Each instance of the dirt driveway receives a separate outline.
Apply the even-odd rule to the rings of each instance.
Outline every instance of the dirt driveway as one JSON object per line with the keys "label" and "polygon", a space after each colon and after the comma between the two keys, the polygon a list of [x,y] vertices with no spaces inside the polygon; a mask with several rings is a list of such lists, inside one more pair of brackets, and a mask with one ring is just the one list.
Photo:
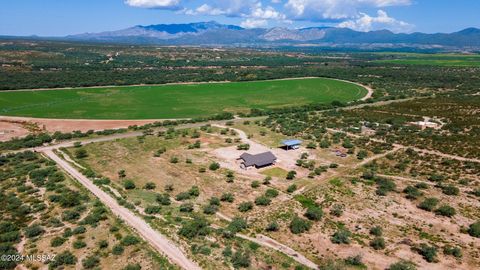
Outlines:
{"label": "dirt driveway", "polygon": [[[212,153],[221,160],[220,164],[224,167],[237,172],[247,175],[256,176],[260,175],[258,170],[244,170],[239,167],[239,163],[237,161],[241,154],[246,152],[252,154],[257,154],[270,151],[277,157],[276,167],[282,168],[288,171],[293,170],[298,170],[298,166],[296,166],[296,162],[300,157],[301,153],[309,151],[302,147],[300,149],[287,151],[280,148],[271,148],[250,139],[244,131],[229,127],[228,128],[237,132],[239,138],[241,139],[242,143],[249,144],[251,148],[247,151],[237,150],[236,146],[233,146],[215,149]],[[306,176],[306,172],[297,172],[299,177]],[[221,128],[227,128],[226,126],[218,125],[212,125]]]}

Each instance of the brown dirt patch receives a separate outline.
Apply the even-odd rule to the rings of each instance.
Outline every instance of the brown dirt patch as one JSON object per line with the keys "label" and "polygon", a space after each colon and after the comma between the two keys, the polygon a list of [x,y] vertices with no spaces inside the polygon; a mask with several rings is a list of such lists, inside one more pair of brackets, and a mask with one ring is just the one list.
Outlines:
{"label": "brown dirt patch", "polygon": [[[11,117],[1,116],[0,121],[22,121],[26,122],[35,123],[42,129],[51,132],[59,131],[64,132],[70,132],[78,130],[84,132],[91,130],[97,131],[98,130],[113,129],[126,128],[132,125],[143,125],[157,121],[158,120],[98,120],[76,119],[51,119],[20,117]],[[4,122],[0,122],[0,130],[3,129],[1,125]],[[26,134],[20,135],[16,137],[25,136]]]}

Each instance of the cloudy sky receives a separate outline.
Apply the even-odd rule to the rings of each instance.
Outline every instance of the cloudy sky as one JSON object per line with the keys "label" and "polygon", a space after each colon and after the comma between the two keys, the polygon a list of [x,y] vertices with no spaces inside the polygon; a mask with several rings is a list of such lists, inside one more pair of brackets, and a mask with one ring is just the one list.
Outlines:
{"label": "cloudy sky", "polygon": [[59,36],[89,32],[97,32],[122,29],[135,25],[144,25],[166,23],[182,23],[214,20],[222,23],[239,25],[246,28],[281,26],[291,28],[318,26],[327,26],[346,27],[360,31],[386,29],[396,32],[453,32],[469,27],[480,27],[480,1],[476,0],[313,0],[13,0],[15,1],[0,1],[0,35],[26,35]]}

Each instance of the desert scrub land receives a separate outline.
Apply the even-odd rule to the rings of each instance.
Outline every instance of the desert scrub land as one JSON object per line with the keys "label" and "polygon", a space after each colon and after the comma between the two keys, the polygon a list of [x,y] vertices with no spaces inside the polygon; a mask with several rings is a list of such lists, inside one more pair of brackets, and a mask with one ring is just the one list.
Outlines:
{"label": "desert scrub land", "polygon": [[[38,254],[55,255],[54,259],[43,261],[29,261],[17,262],[29,269],[91,269],[98,268],[137,269],[177,269],[163,257],[156,253],[126,226],[112,216],[108,209],[98,201],[79,184],[72,180],[56,167],[54,163],[33,152],[24,152],[0,157],[0,199],[1,205],[0,210],[2,218],[0,222],[2,254],[13,254],[34,255]],[[2,261],[1,269],[14,269],[17,263]]]}
{"label": "desert scrub land", "polygon": [[[229,127],[204,126],[197,129],[170,129],[164,132],[151,132],[143,136],[115,141],[90,144],[64,150],[81,166],[93,181],[107,189],[112,189],[111,194],[147,219],[156,229],[170,236],[187,250],[204,267],[226,268],[230,266],[256,269],[269,266],[278,269],[290,269],[298,264],[283,254],[257,244],[232,236],[236,233],[253,237],[265,235],[299,252],[323,267],[355,267],[359,265],[375,269],[384,269],[400,260],[407,260],[419,268],[443,268],[471,269],[479,266],[479,240],[473,230],[480,217],[478,211],[478,168],[467,162],[448,161],[435,156],[427,157],[405,148],[394,148],[392,144],[373,141],[367,137],[355,137],[342,132],[333,132],[327,127],[298,136],[304,140],[301,150],[288,152],[289,157],[277,152],[282,157],[276,166],[257,170],[239,170],[234,161],[241,151],[236,148],[248,142],[252,150],[262,146],[276,153],[278,142],[295,135],[286,129],[289,121],[295,121],[294,117],[287,117],[281,122],[273,122],[271,118],[264,121],[238,123]],[[446,172],[441,184],[429,178],[437,170]],[[417,167],[422,168],[414,176],[410,174]],[[338,151],[345,153],[346,157],[337,156]],[[241,257],[246,264],[237,264]]]}
{"label": "desert scrub land", "polygon": [[[288,199],[286,189],[291,183],[283,178],[272,177],[267,184],[264,174],[253,172],[243,174],[239,168],[235,170],[227,168],[227,162],[218,158],[214,153],[214,149],[231,149],[233,153],[237,152],[236,148],[240,143],[238,133],[232,129],[209,126],[204,126],[198,129],[170,129],[165,132],[108,142],[96,143],[62,150],[73,159],[79,168],[97,184],[101,186],[122,204],[141,215],[156,229],[163,233],[179,244],[205,269],[227,269],[232,266],[238,268],[259,269],[271,267],[275,269],[302,269],[299,263],[279,252],[234,236],[239,232],[248,236],[251,229],[250,213],[260,213],[279,201]],[[302,186],[300,179],[297,185]]]}

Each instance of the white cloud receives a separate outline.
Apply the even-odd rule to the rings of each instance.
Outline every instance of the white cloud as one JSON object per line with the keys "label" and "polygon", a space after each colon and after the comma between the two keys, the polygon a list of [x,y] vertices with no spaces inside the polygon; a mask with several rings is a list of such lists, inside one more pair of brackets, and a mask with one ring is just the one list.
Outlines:
{"label": "white cloud", "polygon": [[179,8],[180,2],[180,0],[125,0],[125,3],[130,6],[134,7],[145,8],[149,8],[168,9],[175,9]]}
{"label": "white cloud", "polygon": [[240,26],[244,28],[259,28],[267,26],[268,22],[267,20],[259,19],[261,20],[255,19],[253,19],[249,18],[244,21],[241,22]]}
{"label": "white cloud", "polygon": [[[126,4],[134,7],[166,9],[173,10],[183,14],[192,15],[222,16],[243,18],[242,26],[248,28],[263,27],[267,26],[269,22],[275,21],[287,24],[293,21],[302,21],[338,23],[338,27],[346,27],[361,31],[365,31],[381,29],[387,29],[397,32],[410,31],[413,27],[411,24],[389,17],[386,12],[379,10],[376,16],[370,16],[361,11],[374,8],[379,9],[385,7],[411,5],[413,0],[124,0]],[[182,5],[187,2],[190,8]]]}
{"label": "white cloud", "polygon": [[268,20],[285,20],[286,16],[271,6],[264,6],[260,0],[233,0],[223,1],[213,1],[208,4],[203,4],[194,9],[187,9],[183,11],[185,14],[194,15],[214,15],[212,16],[224,15],[230,17],[239,17],[249,19],[243,22],[246,25],[253,25],[257,26],[266,24]]}
{"label": "white cloud", "polygon": [[394,6],[407,5],[411,4],[411,0],[288,0],[285,7],[292,19],[301,20],[321,21],[324,20],[338,20],[356,18],[359,14],[359,9],[369,7],[381,7]]}
{"label": "white cloud", "polygon": [[373,17],[361,12],[361,15],[358,19],[345,21],[338,24],[338,27],[347,28],[359,31],[366,31],[386,29],[390,30],[393,32],[409,32],[413,29],[413,25],[403,21],[398,20],[394,18],[388,16],[386,12],[382,10],[377,10],[377,17]]}

